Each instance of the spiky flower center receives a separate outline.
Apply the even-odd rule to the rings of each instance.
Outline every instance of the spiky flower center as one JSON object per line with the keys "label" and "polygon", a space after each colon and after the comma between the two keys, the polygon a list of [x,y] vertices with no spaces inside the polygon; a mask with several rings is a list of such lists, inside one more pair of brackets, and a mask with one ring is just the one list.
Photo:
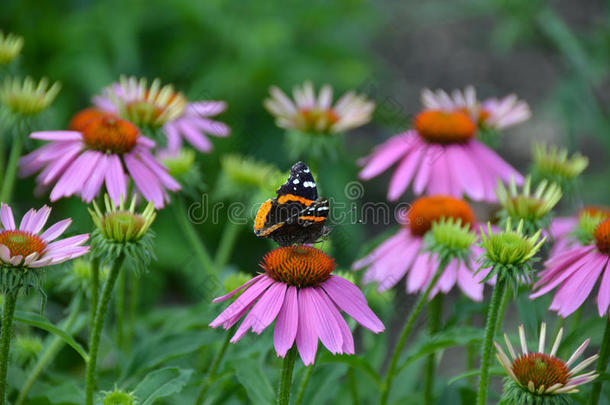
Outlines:
{"label": "spiky flower center", "polygon": [[124,105],[124,112],[125,116],[138,125],[158,127],[170,120],[177,118],[183,114],[187,102],[185,97],[181,93],[173,91],[172,86],[165,86],[160,93],[155,92],[153,93],[149,90],[145,91],[143,96]]}
{"label": "spiky flower center", "polygon": [[316,286],[327,280],[336,267],[334,260],[325,253],[320,250],[310,246],[298,245],[297,246],[281,247],[270,252],[265,255],[261,264],[267,275],[277,281],[285,283],[292,286],[301,287]]}
{"label": "spiky flower center", "polygon": [[110,117],[114,116],[110,113],[106,112],[93,108],[88,108],[80,111],[74,115],[70,122],[68,128],[71,130],[83,132],[88,124],[92,121],[99,118],[104,117]]}
{"label": "spiky flower center", "polygon": [[445,144],[466,142],[473,137],[476,131],[476,125],[470,117],[466,113],[459,111],[424,110],[415,117],[414,124],[415,128],[422,137],[429,142]]}
{"label": "spiky flower center", "polygon": [[519,195],[511,198],[511,204],[507,204],[507,209],[509,213],[519,217],[520,218],[535,219],[541,216],[545,202],[541,199],[531,196]]}
{"label": "spiky flower center", "polygon": [[299,117],[302,122],[302,127],[305,131],[320,132],[327,132],[335,123],[339,121],[340,117],[332,108],[325,109],[315,108],[301,108],[299,111]]}
{"label": "spiky flower center", "polygon": [[108,116],[104,115],[90,120],[84,126],[82,131],[84,141],[87,147],[99,151],[116,154],[124,154],[130,152],[136,144],[139,134],[139,130],[136,126],[129,122],[113,116]]}
{"label": "spiky flower center", "polygon": [[422,197],[416,200],[411,207],[408,213],[407,222],[412,234],[416,236],[423,236],[431,228],[433,223],[438,221],[442,218],[446,218],[461,219],[462,225],[471,224],[476,221],[473,211],[465,201],[448,196],[440,195],[436,196]]}
{"label": "spiky flower center", "polygon": [[47,243],[38,236],[29,232],[18,230],[7,230],[0,232],[0,244],[5,246],[9,249],[11,256],[15,256],[20,255],[24,258],[33,253],[37,253],[41,255],[44,253],[47,247]]}
{"label": "spiky flower center", "polygon": [[101,223],[107,238],[123,242],[124,241],[130,241],[135,239],[135,235],[138,235],[143,227],[146,223],[145,219],[140,214],[119,210],[117,211],[109,212],[102,218]]}
{"label": "spiky flower center", "polygon": [[595,239],[596,245],[599,251],[608,255],[610,255],[610,218],[607,218],[600,223],[595,229],[594,235]]}
{"label": "spiky flower center", "polygon": [[530,381],[534,386],[533,392],[538,392],[539,388],[547,389],[557,384],[567,384],[570,375],[570,371],[568,367],[562,360],[543,353],[529,353],[521,356],[514,360],[511,367],[513,372],[522,386],[530,388]]}

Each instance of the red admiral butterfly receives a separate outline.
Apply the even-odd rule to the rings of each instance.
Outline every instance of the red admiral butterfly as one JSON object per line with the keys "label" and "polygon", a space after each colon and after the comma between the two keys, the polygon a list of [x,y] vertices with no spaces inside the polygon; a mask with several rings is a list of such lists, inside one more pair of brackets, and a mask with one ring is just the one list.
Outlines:
{"label": "red admiral butterfly", "polygon": [[281,246],[289,246],[295,244],[315,243],[331,231],[325,224],[329,211],[329,201],[325,198],[319,198],[315,181],[309,169],[305,163],[299,162],[292,166],[288,180],[276,191],[277,197],[263,202],[258,211],[255,219],[254,230],[256,236],[271,238]]}

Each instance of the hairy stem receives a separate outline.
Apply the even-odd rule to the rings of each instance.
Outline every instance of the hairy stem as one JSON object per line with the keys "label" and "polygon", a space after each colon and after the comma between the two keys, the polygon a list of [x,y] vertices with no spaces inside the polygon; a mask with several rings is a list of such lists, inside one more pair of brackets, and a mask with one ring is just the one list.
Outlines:
{"label": "hairy stem", "polygon": [[506,280],[502,278],[498,278],[492,295],[488,310],[487,317],[484,340],[481,355],[481,369],[479,387],[477,398],[477,405],[486,405],[487,397],[489,382],[489,370],[493,348],[493,343],[498,322],[498,315],[502,300],[507,293],[507,284]]}
{"label": "hairy stem", "polygon": [[112,267],[105,282],[100,301],[96,314],[93,328],[91,332],[90,340],[89,359],[86,372],[86,405],[93,405],[94,401],[94,395],[96,383],[97,361],[101,336],[105,318],[111,298],[113,289],[121,269],[125,256],[121,254],[114,262]]}
{"label": "hairy stem", "polygon": [[17,287],[8,291],[5,295],[4,305],[1,325],[0,348],[0,404],[4,405],[5,403],[7,392],[7,373],[8,369],[10,345],[12,336],[12,331],[14,315],[18,294],[19,292]]}
{"label": "hairy stem", "polygon": [[283,361],[277,400],[277,405],[289,405],[290,397],[291,393],[292,379],[293,370],[297,355],[297,349],[295,344],[288,352],[285,357]]}
{"label": "hairy stem", "polygon": [[592,391],[589,403],[589,405],[597,405],[600,397],[603,381],[604,380],[602,377],[605,373],[607,368],[608,361],[610,356],[610,318],[606,317],[606,324],[604,333],[600,349],[599,356],[596,367],[596,372],[600,377],[598,377],[593,385]]}
{"label": "hairy stem", "polygon": [[125,342],[124,337],[125,307],[126,281],[126,277],[124,272],[118,275],[117,284],[117,291],[115,295],[115,311],[116,315],[117,339],[117,347],[123,351]]}
{"label": "hairy stem", "polygon": [[94,257],[91,262],[90,287],[90,309],[89,330],[92,331],[95,319],[98,304],[99,296],[99,286],[100,278],[99,280],[100,268],[100,258]]}

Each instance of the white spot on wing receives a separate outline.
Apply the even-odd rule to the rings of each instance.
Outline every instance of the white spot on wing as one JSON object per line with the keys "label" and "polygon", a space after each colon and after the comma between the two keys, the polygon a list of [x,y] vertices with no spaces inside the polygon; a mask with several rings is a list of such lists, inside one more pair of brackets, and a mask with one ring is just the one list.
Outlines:
{"label": "white spot on wing", "polygon": [[308,188],[312,188],[316,187],[316,186],[315,182],[307,181],[306,180],[303,184],[304,187]]}
{"label": "white spot on wing", "polygon": [[300,183],[300,180],[299,179],[295,179],[294,181],[293,179],[293,184],[295,184],[295,185]]}

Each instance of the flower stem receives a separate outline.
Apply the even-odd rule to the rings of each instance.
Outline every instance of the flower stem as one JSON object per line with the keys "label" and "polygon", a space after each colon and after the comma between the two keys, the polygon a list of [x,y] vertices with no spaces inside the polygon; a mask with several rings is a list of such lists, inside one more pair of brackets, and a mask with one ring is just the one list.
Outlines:
{"label": "flower stem", "polygon": [[210,367],[204,380],[200,391],[195,402],[195,405],[199,405],[203,404],[206,394],[221,363],[223,359],[227,349],[230,342],[231,337],[234,333],[237,325],[234,325],[227,333],[219,352],[218,353]]}
{"label": "flower stem", "polygon": [[506,309],[512,297],[512,296],[506,288],[502,295],[502,299],[499,307],[498,314],[496,321],[495,331],[494,335],[501,332],[502,328],[503,321]]}
{"label": "flower stem", "polygon": [[[428,310],[429,314],[428,321],[429,337],[431,338],[440,330],[442,315],[443,296],[439,294],[428,304]],[[430,405],[433,403],[434,391],[434,386],[436,370],[436,354],[434,353],[428,355],[426,366],[424,396],[424,405]]]}
{"label": "flower stem", "polygon": [[23,145],[23,139],[25,135],[19,130],[14,137],[6,170],[4,177],[4,179],[0,193],[0,200],[6,203],[10,203],[15,179],[16,178],[18,163]]}
{"label": "flower stem", "polygon": [[176,198],[175,204],[170,204],[173,208],[176,218],[184,234],[188,240],[206,274],[210,277],[216,277],[215,266],[211,257],[201,240],[188,217],[186,209],[182,197],[178,194]]}
{"label": "flower stem", "polygon": [[124,271],[118,275],[115,298],[116,323],[117,331],[117,346],[120,350],[124,350],[124,333],[125,311],[125,299],[126,279]]}
{"label": "flower stem", "polygon": [[230,258],[233,251],[234,245],[236,240],[239,235],[241,229],[241,225],[231,221],[230,221],[225,224],[223,231],[214,260],[217,269],[221,269],[225,266]]}
{"label": "flower stem", "polygon": [[139,300],[140,294],[140,277],[133,272],[130,272],[129,306],[128,307],[128,328],[126,338],[126,348],[127,352],[131,351],[133,341],[135,332],[135,325],[138,309]]}
{"label": "flower stem", "polygon": [[96,314],[93,328],[91,332],[90,340],[89,359],[86,372],[86,405],[93,405],[94,401],[94,394],[96,382],[97,360],[99,349],[100,340],[105,318],[107,312],[113,289],[121,269],[124,260],[124,256],[122,253],[114,262],[106,280],[102,293],[100,302]]}
{"label": "flower stem", "polygon": [[[25,405],[29,392],[40,375],[48,365],[55,357],[58,352],[64,345],[64,341],[59,336],[53,336],[52,339],[31,370],[26,381],[22,387],[16,402],[15,405]],[[81,309],[83,298],[83,293],[79,292],[75,297],[71,306],[72,309],[61,328],[70,334],[75,333],[72,329]]]}
{"label": "flower stem", "polygon": [[486,405],[489,382],[489,370],[493,347],[493,343],[498,322],[498,314],[504,295],[507,295],[507,281],[503,278],[498,278],[494,288],[488,310],[485,333],[481,357],[481,367],[479,387],[477,398],[477,405]]}
{"label": "flower stem", "polygon": [[279,388],[277,400],[277,405],[289,405],[290,395],[291,395],[292,377],[294,366],[296,360],[297,354],[297,350],[296,345],[293,345],[284,358],[282,368]]}
{"label": "flower stem", "polygon": [[610,318],[606,317],[606,324],[604,333],[600,349],[599,356],[596,367],[596,372],[599,376],[593,385],[592,391],[589,403],[589,405],[597,405],[600,397],[603,381],[605,379],[601,378],[606,371],[609,358],[610,358]]}
{"label": "flower stem", "polygon": [[315,363],[307,367],[306,366],[306,371],[300,386],[294,405],[300,405],[303,400],[306,390],[308,384],[311,376],[313,372]]}
{"label": "flower stem", "polygon": [[418,317],[427,301],[430,294],[448,263],[448,260],[442,260],[432,279],[424,292],[418,299],[414,307],[411,311],[396,345],[393,352],[386,376],[381,388],[381,397],[380,404],[383,405],[387,404],[389,394],[393,380],[395,376],[398,361],[406,343],[411,331],[413,328]]}
{"label": "flower stem", "polygon": [[96,257],[91,260],[90,289],[90,309],[89,330],[92,331],[95,319],[98,304],[99,296],[99,285],[100,259]]}
{"label": "flower stem", "polygon": [[0,404],[4,405],[7,391],[7,375],[9,359],[9,352],[12,334],[13,321],[17,298],[19,292],[17,287],[8,291],[5,295],[5,299],[1,325],[0,348]]}

